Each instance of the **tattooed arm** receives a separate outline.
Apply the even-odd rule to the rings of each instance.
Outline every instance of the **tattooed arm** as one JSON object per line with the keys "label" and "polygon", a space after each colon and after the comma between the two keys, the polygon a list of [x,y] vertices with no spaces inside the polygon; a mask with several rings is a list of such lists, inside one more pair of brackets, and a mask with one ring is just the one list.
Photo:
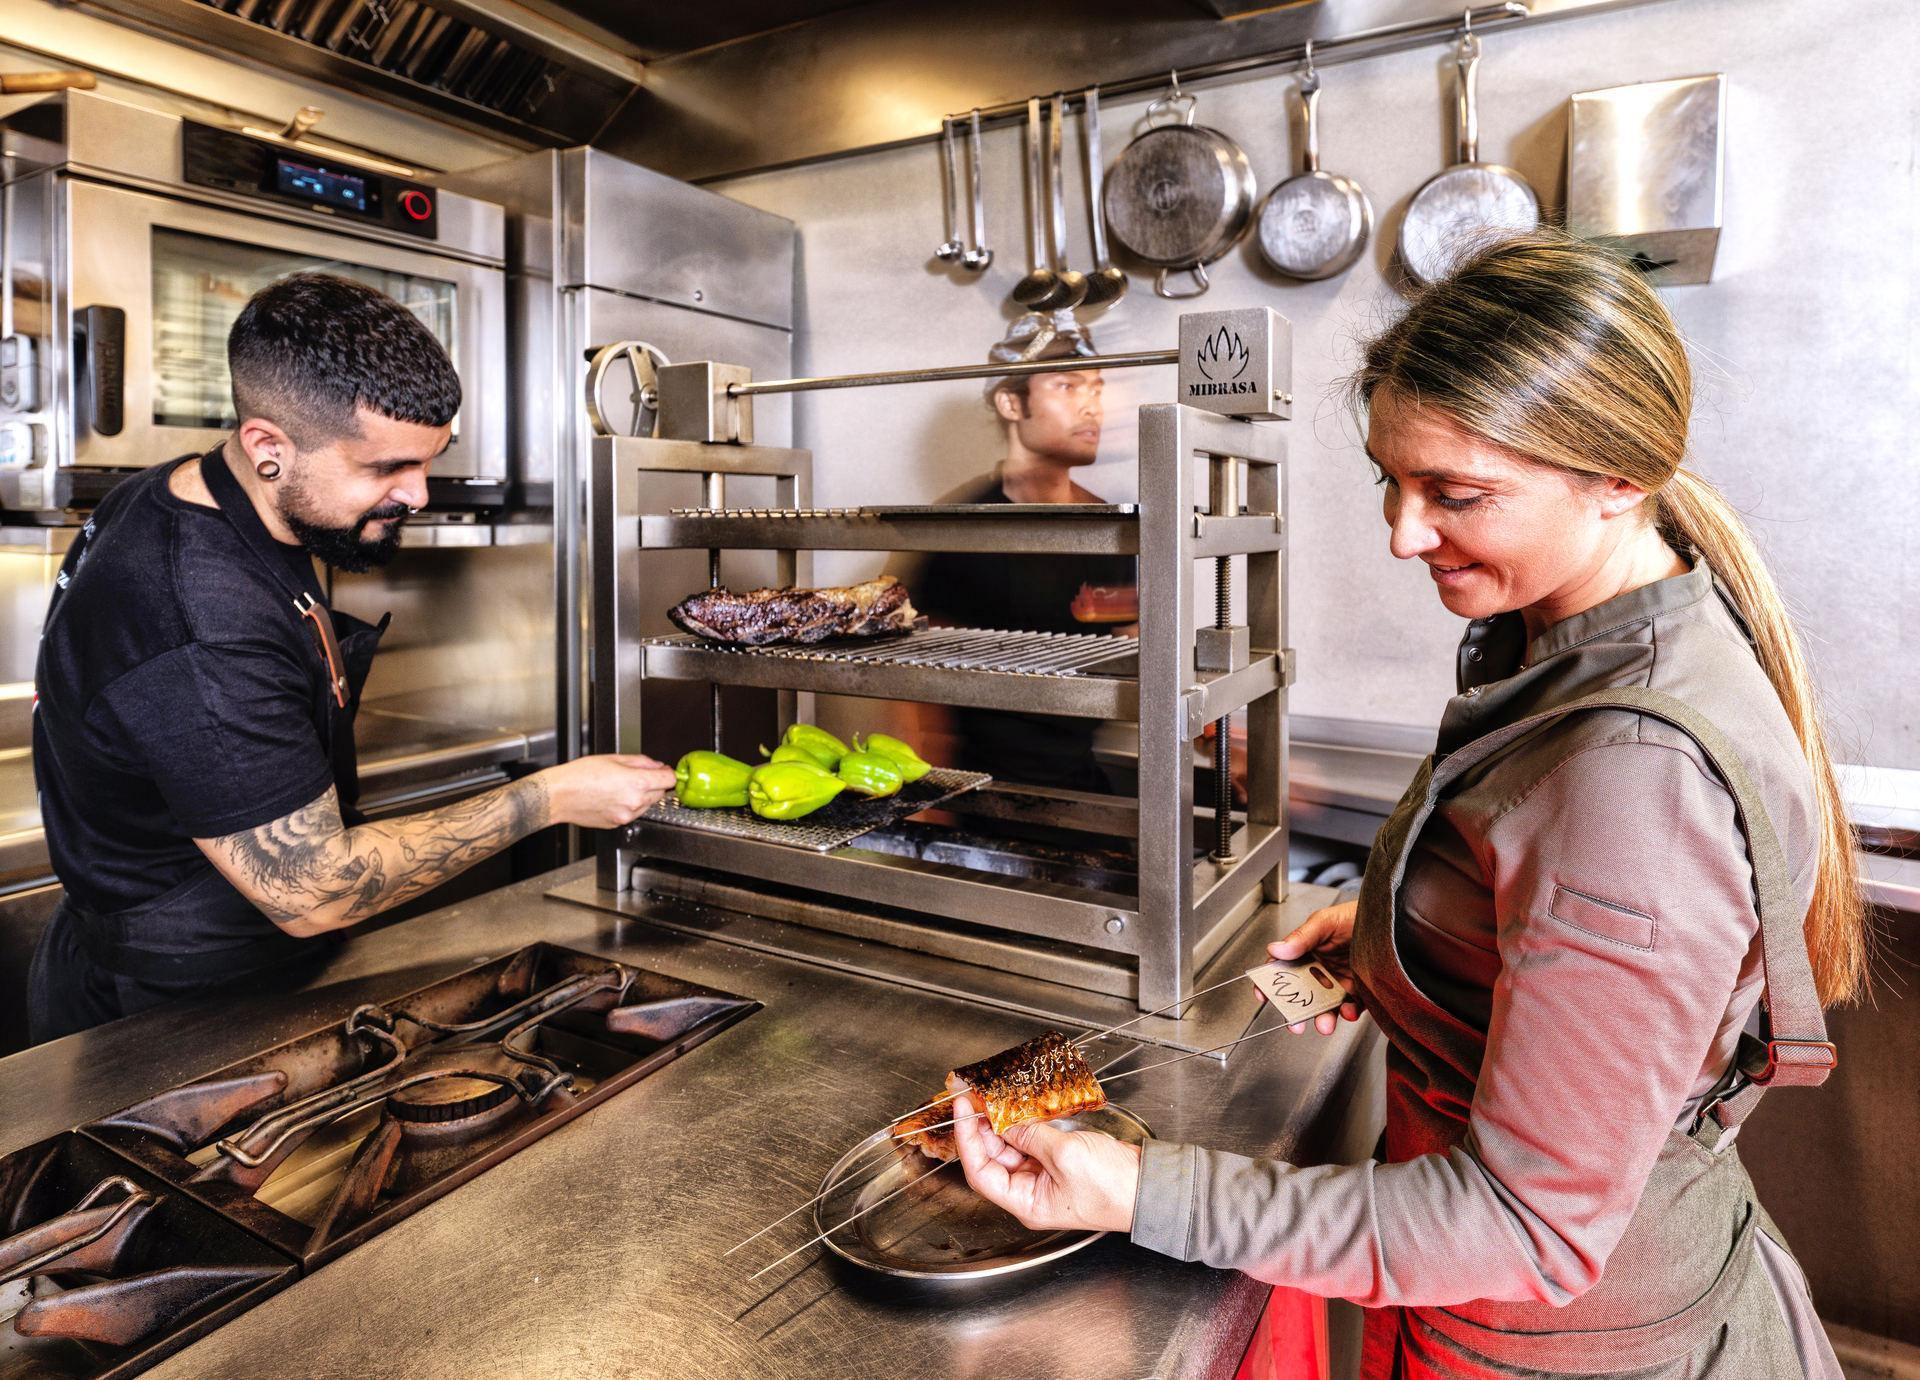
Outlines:
{"label": "tattooed arm", "polygon": [[629,822],[673,786],[673,772],[646,757],[587,757],[432,811],[348,828],[342,822],[334,788],[293,813],[255,829],[196,843],[227,879],[265,915],[290,934],[305,937],[349,926],[420,894],[552,823],[611,828]]}

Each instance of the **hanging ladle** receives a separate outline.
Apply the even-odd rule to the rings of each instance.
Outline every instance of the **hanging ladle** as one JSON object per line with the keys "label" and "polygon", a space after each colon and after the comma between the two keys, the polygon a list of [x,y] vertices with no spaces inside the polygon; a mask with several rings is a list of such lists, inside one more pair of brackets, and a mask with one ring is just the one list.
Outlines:
{"label": "hanging ladle", "polygon": [[1065,95],[1058,93],[1052,98],[1050,142],[1051,204],[1053,228],[1053,265],[1056,275],[1057,291],[1044,305],[1050,309],[1070,309],[1081,304],[1086,297],[1088,282],[1086,276],[1067,267],[1066,260],[1067,226],[1065,208],[1063,134],[1066,112]]}
{"label": "hanging ladle", "polygon": [[1030,213],[1030,270],[1014,287],[1011,294],[1016,303],[1033,309],[1046,309],[1048,300],[1058,287],[1057,276],[1051,268],[1044,265],[1047,255],[1042,206],[1044,194],[1041,176],[1041,103],[1037,96],[1028,100],[1026,143],[1027,182]]}
{"label": "hanging ladle", "polygon": [[944,185],[947,237],[935,250],[935,257],[942,262],[957,262],[961,260],[967,248],[960,236],[961,220],[955,137],[952,118],[945,118],[943,122],[943,181]]}
{"label": "hanging ladle", "polygon": [[1126,294],[1130,285],[1127,275],[1111,263],[1106,237],[1102,204],[1102,181],[1104,173],[1099,118],[1099,94],[1097,86],[1087,90],[1084,97],[1087,173],[1092,240],[1096,263],[1095,270],[1087,276],[1087,289],[1083,304],[1089,306],[1105,305],[1118,300]]}
{"label": "hanging ladle", "polygon": [[971,112],[969,138],[969,175],[971,194],[971,246],[961,255],[960,263],[967,270],[978,273],[990,266],[994,252],[985,244],[985,223],[982,184],[981,112],[976,108]]}

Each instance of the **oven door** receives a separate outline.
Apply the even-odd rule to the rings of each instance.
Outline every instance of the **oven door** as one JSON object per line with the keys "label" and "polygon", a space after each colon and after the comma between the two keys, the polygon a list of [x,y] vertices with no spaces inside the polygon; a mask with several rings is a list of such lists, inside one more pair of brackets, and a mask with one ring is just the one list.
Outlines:
{"label": "oven door", "polygon": [[[66,311],[57,313],[58,355],[68,363],[59,380],[73,417],[71,464],[92,467],[142,467],[210,449],[235,427],[226,359],[226,336],[245,301],[262,286],[296,271],[319,270],[354,278],[389,294],[412,310],[446,346],[459,374],[464,396],[451,443],[431,468],[438,477],[506,478],[504,270],[444,256],[86,182],[65,182]],[[125,312],[121,426],[105,435],[93,424],[87,352],[76,350],[74,319],[89,306],[117,307]]]}

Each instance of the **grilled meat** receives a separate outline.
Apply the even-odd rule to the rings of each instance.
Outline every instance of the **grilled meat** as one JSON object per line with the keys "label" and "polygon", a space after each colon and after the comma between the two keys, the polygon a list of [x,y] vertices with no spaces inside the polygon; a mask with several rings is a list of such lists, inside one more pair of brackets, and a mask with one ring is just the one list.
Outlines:
{"label": "grilled meat", "polygon": [[852,587],[809,589],[762,589],[739,595],[721,587],[694,594],[669,611],[669,617],[683,630],[703,638],[744,647],[781,643],[815,643],[830,637],[862,637],[909,631],[917,615],[906,588],[890,575]]}
{"label": "grilled meat", "polygon": [[971,1090],[983,1101],[994,1131],[999,1134],[1017,1122],[1060,1118],[1107,1105],[1105,1093],[1079,1050],[1056,1030],[949,1074],[945,1085],[951,1093]]}
{"label": "grilled meat", "polygon": [[899,1121],[890,1128],[895,1139],[915,1148],[933,1160],[951,1161],[959,1158],[954,1136],[952,1101],[947,1099]]}

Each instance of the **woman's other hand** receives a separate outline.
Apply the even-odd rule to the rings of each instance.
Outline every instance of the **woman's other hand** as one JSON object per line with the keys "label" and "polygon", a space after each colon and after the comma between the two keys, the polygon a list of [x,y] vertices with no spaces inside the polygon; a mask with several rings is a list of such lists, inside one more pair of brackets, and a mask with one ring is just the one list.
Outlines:
{"label": "woman's other hand", "polygon": [[1044,1123],[1028,1122],[1009,1127],[1004,1138],[996,1134],[970,1094],[961,1094],[954,1103],[956,1141],[967,1180],[976,1192],[1034,1230],[1130,1231],[1139,1176],[1139,1148],[1096,1132],[1065,1132]]}
{"label": "woman's other hand", "polygon": [[[1358,904],[1356,900],[1317,910],[1284,940],[1268,945],[1268,953],[1274,959],[1297,960],[1311,953],[1343,986],[1350,998],[1339,1010],[1339,1018],[1349,1021],[1358,1020],[1361,1002],[1353,997],[1354,985],[1350,961],[1350,945]],[[1335,1013],[1325,1012],[1314,1018],[1313,1025],[1323,1035],[1331,1035],[1336,1028]],[[1307,1022],[1290,1025],[1293,1034],[1305,1033]]]}

